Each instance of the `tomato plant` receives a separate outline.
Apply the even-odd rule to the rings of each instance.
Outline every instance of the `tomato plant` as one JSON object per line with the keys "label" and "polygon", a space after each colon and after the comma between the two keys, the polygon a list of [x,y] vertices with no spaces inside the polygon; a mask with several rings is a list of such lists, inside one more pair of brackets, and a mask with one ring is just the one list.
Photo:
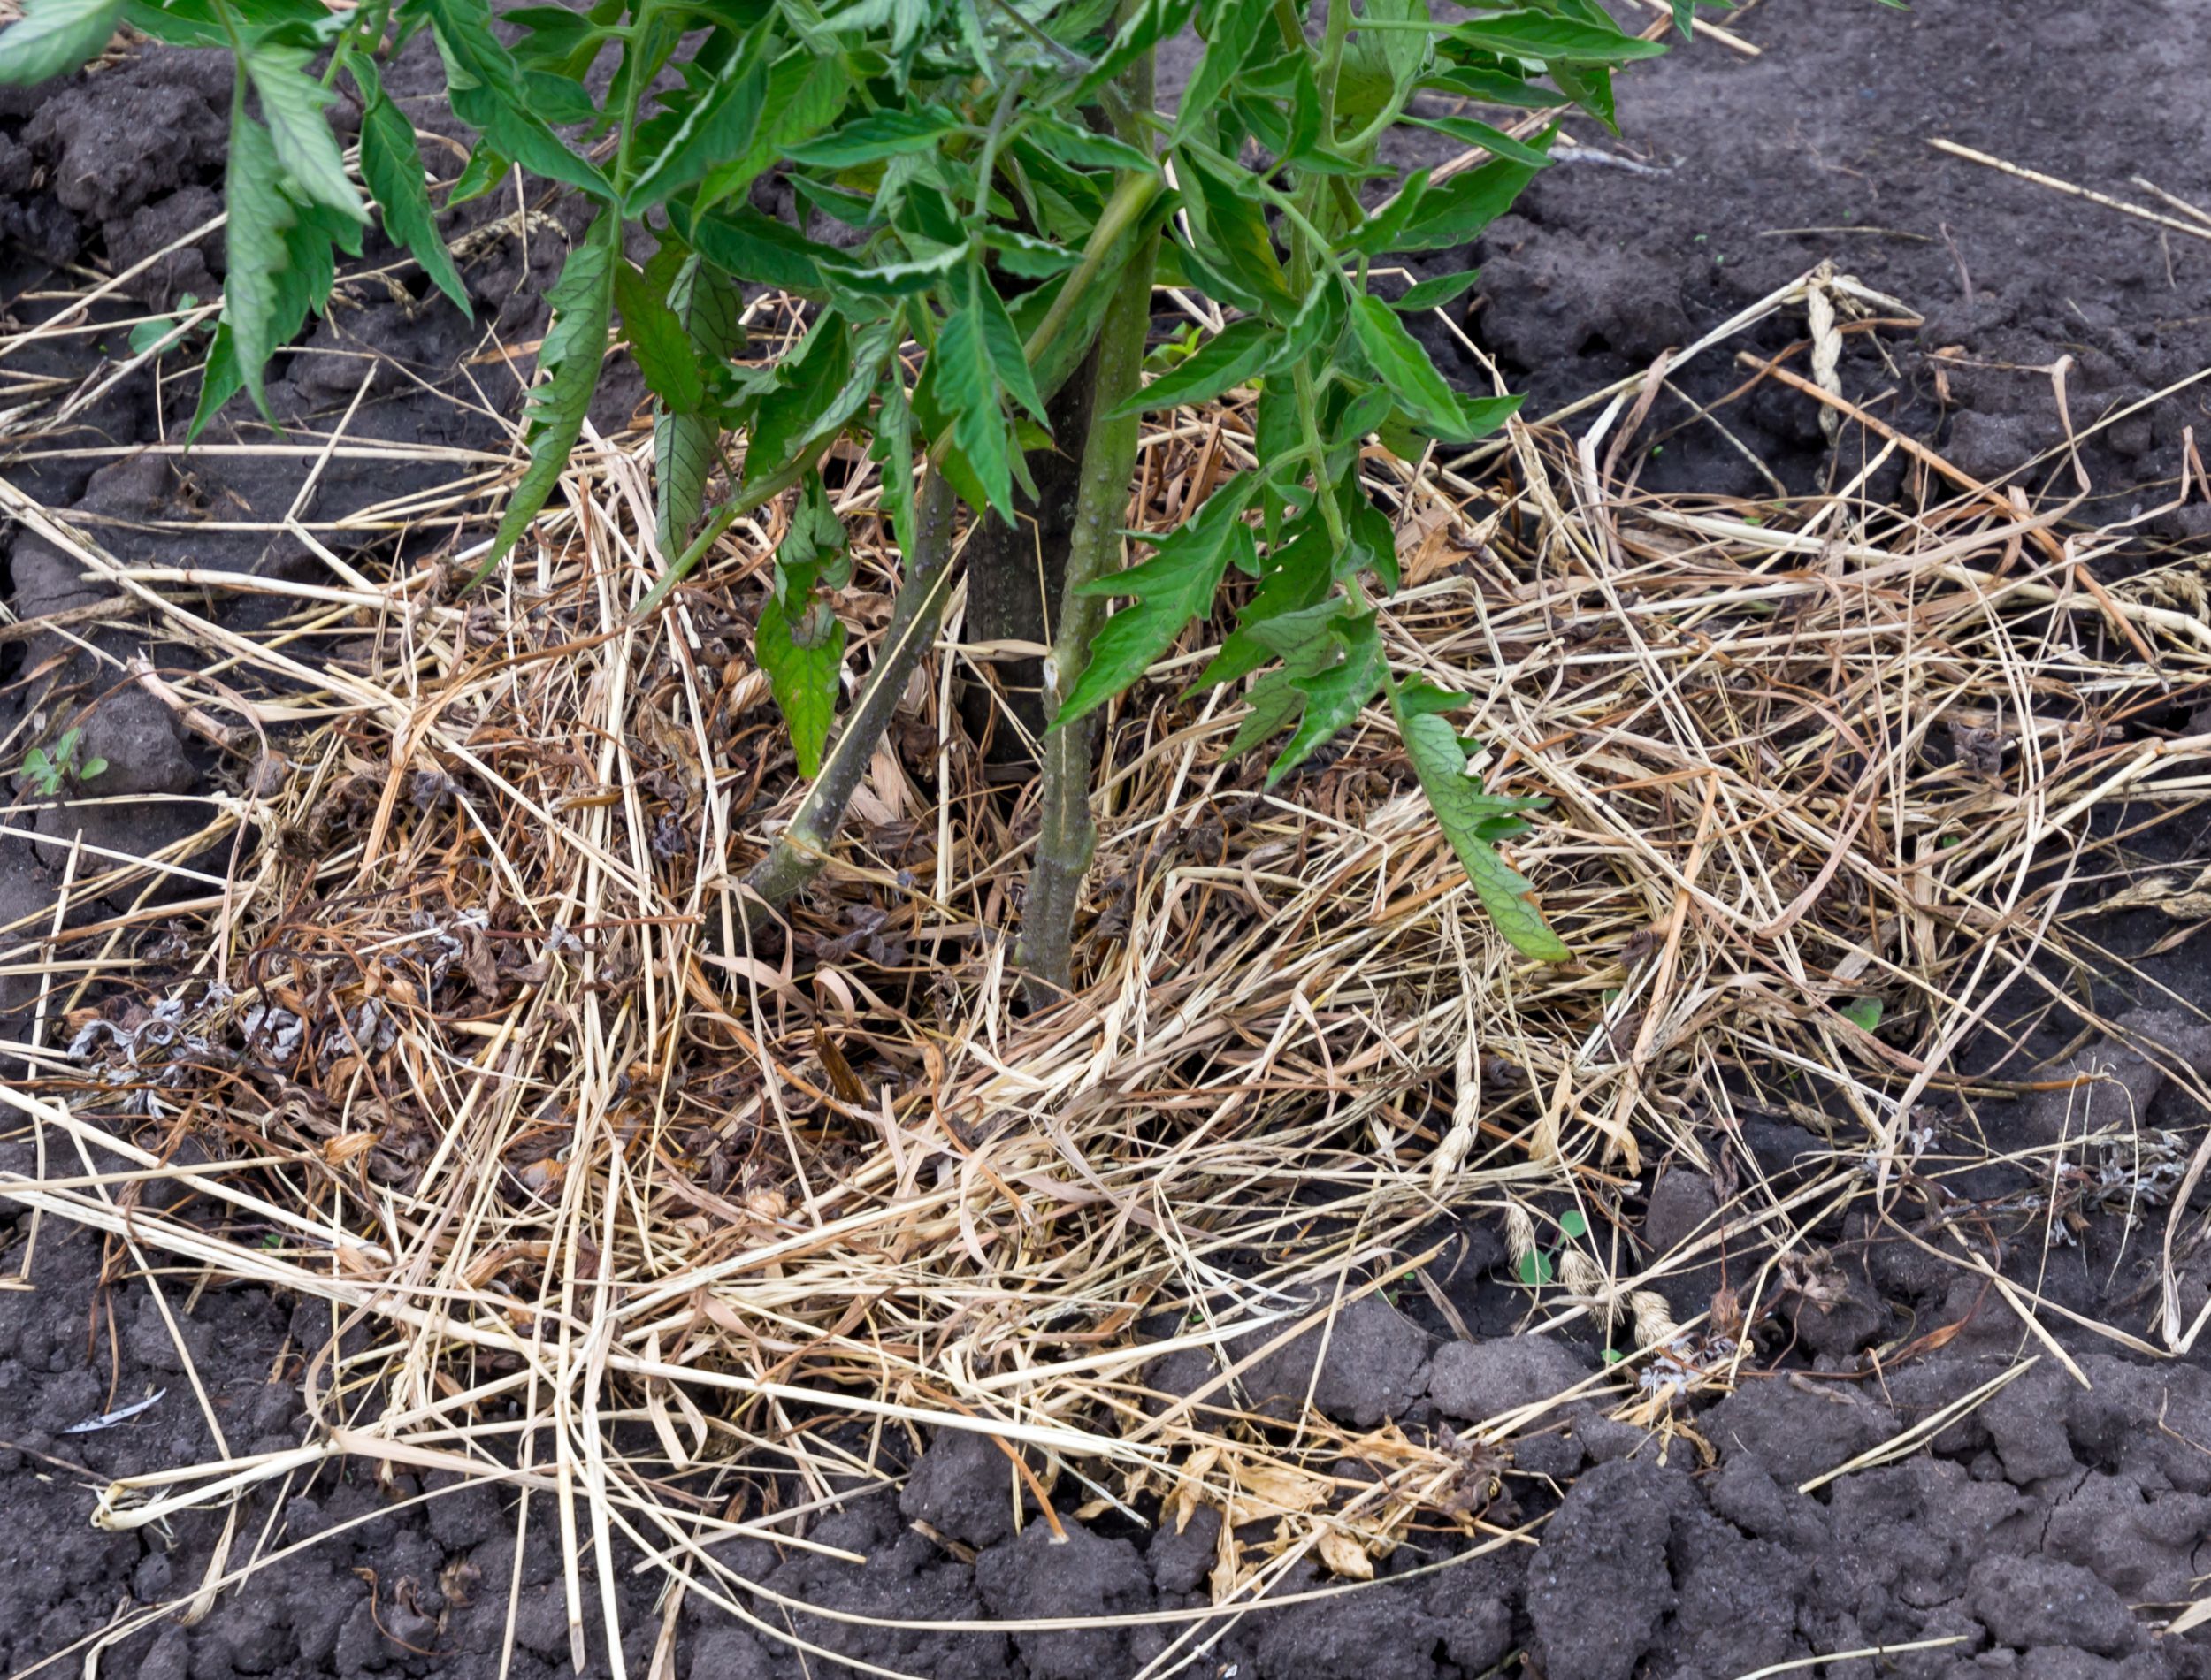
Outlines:
{"label": "tomato plant", "polygon": [[[1610,124],[1615,69],[1661,51],[1587,0],[1517,0],[1436,19],[1424,0],[1327,0],[1319,27],[1290,0],[615,0],[493,11],[486,0],[367,0],[341,13],[312,0],[37,0],[0,39],[0,79],[29,82],[82,63],[125,22],[163,42],[233,53],[237,88],[227,179],[227,283],[194,431],[240,392],[265,409],[261,370],[329,297],[338,253],[357,254],[372,200],[385,232],[463,310],[411,124],[383,91],[379,60],[421,31],[433,36],[451,110],[478,137],[449,202],[487,189],[516,167],[574,190],[597,208],[558,280],[525,423],[529,464],[504,506],[485,570],[507,556],[555,489],[584,423],[616,317],[654,399],[661,577],[640,607],[656,607],[736,518],[786,493],[798,499],[759,620],[756,650],[811,785],[792,823],[750,878],[766,904],[784,902],[823,866],[855,784],[943,614],[963,522],[1012,531],[1037,513],[1040,470],[1068,480],[1039,702],[1042,822],[1021,945],[1033,997],[1068,989],[1075,903],[1094,843],[1089,798],[1096,717],[1213,607],[1232,573],[1254,581],[1199,687],[1249,683],[1236,752],[1272,745],[1270,781],[1289,772],[1380,699],[1442,826],[1501,933],[1534,959],[1569,956],[1496,844],[1524,829],[1529,801],[1496,796],[1471,777],[1452,694],[1391,672],[1375,612],[1398,582],[1391,523],[1360,487],[1359,453],[1370,438],[1406,456],[1498,429],[1517,400],[1465,398],[1443,378],[1403,317],[1457,294],[1471,275],[1429,279],[1389,300],[1368,286],[1377,258],[1465,247],[1548,163],[1549,130],[1524,141],[1473,117],[1419,114],[1423,92],[1489,110],[1577,107]],[[1141,416],[1256,387],[1257,468],[1228,477],[1133,566],[1121,563]],[[904,569],[891,621],[839,727],[845,544],[815,470],[831,443],[850,436],[870,448]],[[1153,289],[1167,283],[1213,300],[1228,324],[1146,383]],[[742,363],[745,287],[776,287],[810,304],[804,340],[770,368]],[[1442,179],[1385,162],[1384,140],[1408,123],[1487,150],[1487,161]],[[751,188],[771,172],[853,237],[831,247],[754,207]],[[1157,48],[1188,28],[1205,46],[1180,104],[1162,111],[1152,87]],[[977,594],[1037,587],[1024,545],[975,544]],[[357,186],[325,116],[341,76],[362,102]],[[715,487],[728,433],[742,437],[741,468]],[[649,228],[657,251],[637,267],[624,231]]]}

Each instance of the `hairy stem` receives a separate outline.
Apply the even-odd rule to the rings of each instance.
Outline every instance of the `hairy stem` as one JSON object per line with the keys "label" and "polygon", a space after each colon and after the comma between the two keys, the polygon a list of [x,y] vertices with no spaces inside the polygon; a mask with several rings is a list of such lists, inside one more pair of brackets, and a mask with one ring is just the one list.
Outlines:
{"label": "hairy stem", "polygon": [[[1131,257],[1104,320],[1098,340],[1092,416],[1085,442],[1055,635],[1043,688],[1047,721],[1056,720],[1061,698],[1089,663],[1094,639],[1106,617],[1106,599],[1084,592],[1083,586],[1115,568],[1141,430],[1136,414],[1116,417],[1114,411],[1139,389],[1149,332],[1158,233],[1147,233]],[[1081,888],[1096,847],[1096,830],[1090,808],[1095,718],[1049,729],[1044,738],[1040,791],[1041,823],[1024,905],[1021,956],[1026,1000],[1032,1009],[1048,1004],[1073,990],[1073,928]],[[1153,60],[1147,51],[1123,77],[1128,118],[1119,124],[1124,141],[1148,149],[1150,141],[1135,113],[1149,112],[1153,103]]]}
{"label": "hairy stem", "polygon": [[957,497],[948,479],[931,466],[925,473],[917,500],[915,547],[907,556],[905,579],[894,600],[892,616],[868,675],[846,720],[787,829],[747,877],[746,885],[769,905],[780,907],[805,886],[824,867],[851,797],[884,733],[911,675],[935,638],[950,589]]}

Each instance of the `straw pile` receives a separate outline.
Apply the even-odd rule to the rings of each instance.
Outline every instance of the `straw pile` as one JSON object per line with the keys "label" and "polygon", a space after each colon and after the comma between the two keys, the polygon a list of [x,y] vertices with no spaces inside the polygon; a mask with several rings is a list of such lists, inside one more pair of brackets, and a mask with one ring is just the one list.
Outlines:
{"label": "straw pile", "polygon": [[[1323,767],[1272,792],[1221,752],[1240,713],[1233,696],[1180,697],[1206,650],[1190,645],[1123,701],[1112,722],[1084,995],[1042,1018],[1014,1013],[1008,971],[1029,813],[986,781],[952,697],[973,670],[954,624],[864,784],[839,859],[777,941],[748,943],[738,882],[799,792],[747,644],[782,510],[742,526],[662,614],[631,616],[657,569],[640,438],[587,439],[560,503],[494,589],[455,595],[467,557],[382,577],[336,559],[316,585],[123,567],[88,532],[0,487],[10,516],[83,553],[87,571],[142,603],[166,645],[139,676],[231,756],[205,831],[153,859],[73,858],[65,909],[143,882],[141,909],[7,929],[7,960],[42,971],[34,1082],[3,1095],[41,1140],[41,1172],[0,1182],[20,1203],[110,1232],[141,1267],[160,1254],[325,1301],[344,1337],[308,1373],[317,1436],[293,1453],[186,1467],[109,1490],[100,1520],[136,1525],[305,1473],[336,1453],[548,1489],[559,1509],[574,1615],[627,1554],[756,1615],[708,1543],[739,1533],[805,1546],[805,1515],[904,1462],[925,1430],[980,1430],[1018,1450],[1018,1474],[1083,1507],[1277,1518],[1271,1545],[1223,1544],[1215,1598],[1246,1602],[1311,1551],[1350,1580],[1415,1531],[1513,1535],[1491,1498],[1507,1417],[1462,1440],[1348,1432],[1308,1406],[1290,1425],[1244,1411],[1233,1375],[1366,1292],[1425,1288],[1454,1218],[1503,1218],[1537,1325],[1595,1314],[1627,1355],[1604,1398],[1656,1424],[1683,1386],[1727,1382],[1740,1324],[1675,1324],[1651,1280],[1750,1229],[1784,1253],[1851,1199],[1887,1195],[1923,1148],[1924,1104],[1972,1095],[1953,1053],[2100,951],[2079,894],[2139,872],[2141,833],[2202,804],[2211,739],[2166,726],[2211,686],[2211,624],[2151,577],[2117,596],[2087,566],[2128,539],[1970,485],[1914,444],[1867,434],[1867,470],[1817,500],[1672,505],[1623,482],[1621,460],[1665,369],[1607,401],[1588,433],[1531,425],[1457,463],[1369,461],[1370,489],[1396,517],[1407,584],[1384,615],[1396,667],[1470,695],[1492,785],[1551,801],[1516,857],[1579,960],[1554,969],[1520,961],[1489,931],[1378,715]],[[1740,1186],[1727,1231],[1646,1261],[1616,1220],[1626,1178],[1762,1107],[1799,1116],[1834,1144],[1802,1187]],[[1807,342],[1755,370],[1838,410],[1831,341],[1903,312],[1823,271],[1691,347],[1708,355],[1763,314],[1807,309]],[[1249,452],[1248,413],[1236,406],[1172,416],[1147,439],[1136,522],[1162,528]],[[894,571],[857,456],[838,494],[861,558],[848,614],[862,639],[884,622]],[[293,596],[292,617],[251,637],[224,629],[210,599],[249,587]],[[1197,1394],[1148,1389],[1151,1361],[1237,1340]],[[1864,478],[1894,454],[1921,455],[1916,511],[1868,505]],[[193,1201],[157,1211],[142,1189],[187,1155]],[[1781,1286],[1773,1264],[1739,1282],[1734,1312],[1755,1322]],[[157,969],[145,944],[180,917],[191,930],[183,968]],[[1587,1234],[1543,1257],[1563,1208]],[[359,538],[290,522],[328,549]]]}

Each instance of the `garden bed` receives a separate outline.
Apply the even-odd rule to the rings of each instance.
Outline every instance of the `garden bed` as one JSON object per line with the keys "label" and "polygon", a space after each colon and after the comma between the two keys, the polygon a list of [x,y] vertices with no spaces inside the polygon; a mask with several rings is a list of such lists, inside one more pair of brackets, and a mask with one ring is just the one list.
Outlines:
{"label": "garden bed", "polygon": [[[2211,159],[2191,97],[2211,49],[2200,8],[1762,0],[1711,39],[1624,80],[1619,139],[1589,131],[1485,241],[1473,303],[1423,330],[1471,389],[1501,374],[1540,422],[1462,460],[1369,463],[1407,568],[1390,655],[1478,696],[1497,773],[1555,803],[1519,854],[1580,960],[1553,970],[1513,958],[1475,913],[1386,732],[1359,730],[1273,795],[1219,752],[1236,721],[1158,672],[1116,714],[1081,1001],[1039,1019],[1011,1012],[1001,944],[1028,827],[961,732],[957,660],[935,661],[868,779],[851,849],[777,943],[746,945],[731,877],[796,791],[748,652],[776,508],[645,623],[636,382],[612,382],[565,490],[495,594],[457,594],[451,561],[480,540],[571,214],[558,198],[478,201],[446,227],[490,332],[370,274],[273,385],[290,436],[242,426],[183,456],[189,357],[125,364],[133,319],[209,295],[228,70],[152,54],[0,112],[17,270],[9,485],[14,714],[74,683],[97,796],[55,808],[19,783],[0,867],[11,1041],[37,1045],[0,1154],[12,1195],[0,1294],[0,1659],[128,1675],[610,1672],[705,1676],[823,1673],[829,1653],[916,1676],[2182,1676],[2211,1666],[2184,1623],[2211,1562],[2211,1412],[2198,1180],[2211,1049],[2204,966],[2205,492],[2184,438],[2202,418],[2211,253],[2179,206]],[[1234,405],[1177,416],[1147,443],[1150,525],[1250,437]],[[890,577],[855,462],[858,625],[881,626]],[[1935,138],[2156,210],[2163,227],[1931,147]]]}

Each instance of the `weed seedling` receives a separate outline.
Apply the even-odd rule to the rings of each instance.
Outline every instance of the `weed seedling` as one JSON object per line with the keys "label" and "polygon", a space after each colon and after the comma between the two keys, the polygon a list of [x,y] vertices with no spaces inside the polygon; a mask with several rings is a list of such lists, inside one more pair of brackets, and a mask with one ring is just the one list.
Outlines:
{"label": "weed seedling", "polygon": [[68,781],[84,782],[98,777],[108,767],[105,760],[97,756],[78,762],[75,755],[82,729],[72,727],[53,742],[50,748],[35,746],[28,751],[19,771],[40,798],[56,798]]}

